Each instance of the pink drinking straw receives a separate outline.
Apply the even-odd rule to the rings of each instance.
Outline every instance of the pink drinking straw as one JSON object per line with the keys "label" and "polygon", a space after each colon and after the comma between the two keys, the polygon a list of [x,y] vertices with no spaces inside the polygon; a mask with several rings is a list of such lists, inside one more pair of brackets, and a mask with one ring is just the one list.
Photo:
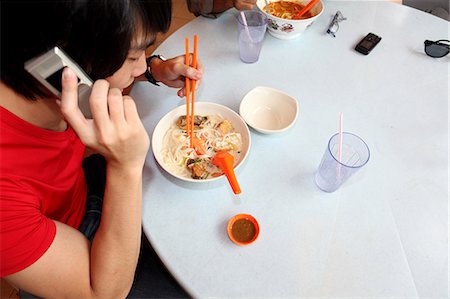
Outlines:
{"label": "pink drinking straw", "polygon": [[339,127],[339,136],[338,153],[338,161],[341,162],[342,158],[342,149],[343,125],[343,114],[341,111],[339,114],[339,122],[340,120]]}
{"label": "pink drinking straw", "polygon": [[342,157],[342,151],[343,133],[343,114],[341,111],[339,114],[339,127],[338,146],[338,179],[340,180],[341,165]]}
{"label": "pink drinking straw", "polygon": [[250,42],[253,42],[253,40],[250,33],[248,26],[248,24],[246,18],[246,17],[243,11],[240,11],[241,18],[244,25],[244,28],[250,40]]}

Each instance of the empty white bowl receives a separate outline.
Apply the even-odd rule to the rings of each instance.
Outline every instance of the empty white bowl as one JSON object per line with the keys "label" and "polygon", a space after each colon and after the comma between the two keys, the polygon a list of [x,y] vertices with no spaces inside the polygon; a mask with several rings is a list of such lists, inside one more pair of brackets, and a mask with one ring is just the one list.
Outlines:
{"label": "empty white bowl", "polygon": [[298,103],[296,99],[281,91],[273,88],[260,86],[253,89],[245,95],[240,104],[239,113],[248,125],[259,132],[267,134],[283,132],[292,127],[296,120],[298,115]]}

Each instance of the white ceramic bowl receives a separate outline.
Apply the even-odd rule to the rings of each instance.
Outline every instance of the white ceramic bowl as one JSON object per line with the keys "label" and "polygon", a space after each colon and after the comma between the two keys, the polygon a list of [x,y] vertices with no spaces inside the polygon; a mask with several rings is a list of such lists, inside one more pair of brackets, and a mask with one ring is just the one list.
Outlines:
{"label": "white ceramic bowl", "polygon": [[[269,33],[273,36],[280,39],[293,39],[299,37],[308,27],[312,25],[315,20],[321,15],[324,9],[324,5],[322,1],[317,2],[310,10],[313,16],[309,18],[305,19],[297,20],[292,20],[279,18],[267,13],[264,9],[265,5],[265,0],[257,0],[257,8],[261,11],[267,16],[268,20],[267,28]],[[299,3],[305,6],[311,0],[290,0],[290,1]],[[267,0],[267,2],[276,2],[280,0]]]}
{"label": "white ceramic bowl", "polygon": [[253,89],[246,94],[240,104],[239,112],[248,125],[252,127],[259,132],[267,134],[283,132],[292,127],[296,120],[298,115],[298,103],[296,99],[281,91],[268,87],[259,86]]}
{"label": "white ceramic bowl", "polygon": [[[240,133],[242,138],[242,146],[240,155],[234,162],[234,168],[236,169],[242,165],[249,153],[251,144],[250,133],[249,129],[244,120],[236,112],[225,106],[219,104],[208,102],[195,102],[195,114],[203,116],[220,114],[224,118],[230,121],[233,126],[235,131]],[[186,105],[181,105],[170,111],[159,121],[154,130],[152,136],[152,149],[154,157],[158,163],[166,172],[179,179],[185,181],[197,183],[202,183],[214,181],[225,177],[225,175],[203,179],[194,179],[190,177],[186,177],[173,173],[164,163],[162,155],[163,144],[163,140],[166,133],[179,117],[186,114]]]}

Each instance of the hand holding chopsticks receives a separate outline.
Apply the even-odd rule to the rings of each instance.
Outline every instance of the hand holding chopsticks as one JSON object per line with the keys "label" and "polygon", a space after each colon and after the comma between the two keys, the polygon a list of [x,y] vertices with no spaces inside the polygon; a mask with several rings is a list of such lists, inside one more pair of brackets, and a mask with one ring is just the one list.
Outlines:
{"label": "hand holding chopsticks", "polygon": [[[195,69],[191,66],[185,64],[185,54],[183,54],[172,58],[168,59],[164,61],[157,59],[153,59],[151,67],[152,73],[157,80],[161,82],[167,86],[176,88],[180,88],[176,94],[180,97],[184,97],[186,93],[185,88],[185,79],[186,77],[197,81],[196,87],[198,87],[203,74],[203,66],[197,56],[197,69]],[[191,52],[190,57],[191,62],[193,54]]]}

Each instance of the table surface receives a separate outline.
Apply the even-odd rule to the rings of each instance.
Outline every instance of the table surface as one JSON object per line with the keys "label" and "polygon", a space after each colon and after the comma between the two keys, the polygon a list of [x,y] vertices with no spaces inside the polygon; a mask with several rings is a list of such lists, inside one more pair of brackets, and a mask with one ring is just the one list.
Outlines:
{"label": "table surface", "polygon": [[[217,19],[197,18],[170,36],[155,52],[170,57],[184,53],[184,38],[199,35],[199,56],[205,68],[204,78],[196,94],[197,100],[221,103],[238,112],[241,99],[255,86],[268,86],[284,91],[297,99],[300,109],[296,124],[288,131],[278,135],[263,135],[251,129],[251,150],[245,164],[237,170],[237,176],[243,191],[239,197],[232,194],[226,179],[204,184],[189,184],[171,177],[156,163],[150,150],[144,171],[143,230],[161,259],[172,274],[192,297],[448,297],[448,148],[450,55],[440,59],[430,58],[423,53],[423,40],[449,39],[449,22],[409,7],[385,2],[327,1],[321,17],[298,39],[286,41],[276,39],[267,33],[259,61],[254,64],[244,64],[239,60],[237,39],[236,10],[229,10]],[[344,130],[360,135],[371,149],[371,160],[335,193],[323,193],[315,186],[314,175],[330,136],[338,131],[340,111],[344,113]],[[143,82],[135,85],[131,94],[136,99],[141,116],[150,135],[161,117],[184,102],[176,96],[176,90]],[[245,247],[237,246],[229,240],[226,231],[227,221],[237,213],[250,213],[259,221],[261,231],[257,242]],[[382,37],[380,44],[367,56],[354,52],[354,45],[370,31]],[[342,23],[335,39],[324,32],[337,9],[348,19]]]}

